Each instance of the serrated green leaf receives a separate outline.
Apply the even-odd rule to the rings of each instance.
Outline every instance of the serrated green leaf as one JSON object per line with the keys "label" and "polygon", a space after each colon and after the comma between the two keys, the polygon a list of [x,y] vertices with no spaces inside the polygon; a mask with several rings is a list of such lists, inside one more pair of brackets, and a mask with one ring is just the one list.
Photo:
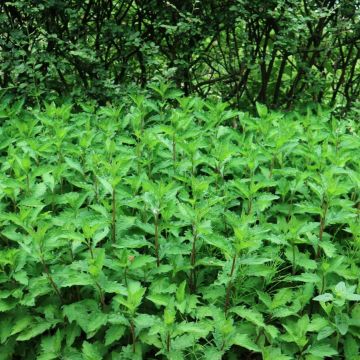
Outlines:
{"label": "serrated green leaf", "polygon": [[68,157],[65,157],[65,161],[70,168],[75,170],[81,174],[84,175],[84,172],[80,163],[77,161]]}
{"label": "serrated green leaf", "polygon": [[57,322],[42,321],[31,325],[29,328],[23,331],[17,336],[16,340],[19,341],[26,341],[31,339],[43,333],[47,330],[54,326]]}
{"label": "serrated green leaf", "polygon": [[263,316],[260,312],[256,311],[256,310],[238,306],[231,309],[231,313],[232,312],[252,323],[259,327],[265,327]]}
{"label": "serrated green leaf", "polygon": [[107,330],[105,336],[105,345],[108,346],[112,344],[116,341],[122,338],[125,333],[126,329],[126,327],[122,325],[111,325]]}
{"label": "serrated green leaf", "polygon": [[356,360],[358,359],[359,351],[359,343],[355,340],[353,336],[349,334],[347,334],[345,338],[344,345],[344,351],[345,359],[348,360]]}
{"label": "serrated green leaf", "polygon": [[247,334],[236,334],[236,335],[232,337],[231,342],[234,344],[247,349],[251,351],[257,352],[261,352],[261,350],[257,344],[252,340],[251,340]]}
{"label": "serrated green leaf", "polygon": [[100,351],[99,350],[97,345],[89,343],[90,342],[84,341],[82,347],[83,360],[102,360],[103,358]]}
{"label": "serrated green leaf", "polygon": [[330,293],[325,293],[320,295],[319,295],[313,298],[314,301],[326,302],[331,301],[334,299],[333,295]]}
{"label": "serrated green leaf", "polygon": [[316,283],[320,282],[320,278],[318,275],[311,273],[302,273],[301,275],[295,276],[292,277],[293,280],[296,281],[307,283]]}
{"label": "serrated green leaf", "polygon": [[311,355],[317,356],[322,358],[326,357],[330,357],[338,354],[338,352],[328,344],[315,344],[309,348],[308,353],[313,354]]}

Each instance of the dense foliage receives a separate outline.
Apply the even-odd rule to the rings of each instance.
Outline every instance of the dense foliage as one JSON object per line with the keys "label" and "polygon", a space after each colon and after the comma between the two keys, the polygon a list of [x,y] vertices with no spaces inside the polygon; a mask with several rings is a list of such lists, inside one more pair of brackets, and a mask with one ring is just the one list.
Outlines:
{"label": "dense foliage", "polygon": [[337,118],[320,109],[305,114],[269,112],[265,106],[257,104],[258,117],[228,109],[226,104],[207,102],[195,97],[180,97],[179,92],[162,85],[154,88],[154,96],[133,95],[130,107],[81,104],[81,111],[74,111],[71,105],[46,104],[43,109],[23,109],[21,101],[12,105],[2,102],[0,136],[0,359],[76,360],[125,359],[247,359],[282,360],[359,359],[360,335],[359,273],[360,259],[360,156],[353,156],[360,149],[359,122]]}
{"label": "dense foliage", "polygon": [[119,360],[123,359],[216,360],[286,360],[360,360],[360,2],[350,0],[13,0],[0,2],[0,360]]}
{"label": "dense foliage", "polygon": [[353,0],[176,0],[45,0],[18,0],[0,2],[0,86],[30,99],[63,96],[81,97],[85,94],[103,102],[125,93],[130,85],[144,86],[155,79],[173,80],[187,95],[192,94],[203,96],[216,95],[240,107],[254,108],[256,100],[275,108],[280,105],[290,108],[297,103],[317,102],[349,108],[360,96],[359,60],[360,56],[360,2]]}

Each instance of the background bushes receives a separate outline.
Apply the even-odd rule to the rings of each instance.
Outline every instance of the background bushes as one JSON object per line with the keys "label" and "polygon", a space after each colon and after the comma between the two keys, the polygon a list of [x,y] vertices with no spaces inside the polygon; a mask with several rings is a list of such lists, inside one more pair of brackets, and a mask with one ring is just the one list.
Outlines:
{"label": "background bushes", "polygon": [[213,0],[202,1],[124,0],[47,1],[24,0],[0,2],[0,83],[2,87],[30,98],[65,96],[90,96],[103,102],[124,93],[129,86],[144,86],[156,79],[171,80],[188,95],[195,94],[203,96],[215,95],[237,106],[253,107],[257,100],[272,107],[280,106],[291,107],[297,103],[318,102],[331,105],[339,104],[348,108],[360,95],[359,69],[360,45],[359,5],[354,0],[303,0],[227,0],[223,1]]}

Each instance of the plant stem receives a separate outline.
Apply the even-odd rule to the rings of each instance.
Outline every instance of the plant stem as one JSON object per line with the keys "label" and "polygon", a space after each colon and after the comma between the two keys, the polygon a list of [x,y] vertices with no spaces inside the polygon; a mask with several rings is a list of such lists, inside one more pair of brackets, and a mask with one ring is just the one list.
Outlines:
{"label": "plant stem", "polygon": [[41,260],[44,270],[49,281],[54,290],[60,299],[61,302],[63,302],[63,299],[61,293],[59,289],[55,283],[52,277],[48,267],[43,257],[42,256]]}
{"label": "plant stem", "polygon": [[128,286],[127,277],[127,272],[128,268],[126,265],[124,272],[124,277],[125,285]]}
{"label": "plant stem", "polygon": [[156,214],[154,215],[155,231],[155,253],[157,261],[157,267],[161,266],[160,265],[159,250],[159,241],[158,243],[159,237],[159,221],[158,214]]}
{"label": "plant stem", "polygon": [[27,173],[26,176],[26,180],[27,194],[29,194],[30,188],[30,184],[29,173]]}
{"label": "plant stem", "polygon": [[252,198],[251,196],[248,200],[248,213],[246,214],[250,214],[252,210]]}
{"label": "plant stem", "polygon": [[115,188],[113,188],[112,195],[112,240],[115,244],[116,230],[116,197]]}
{"label": "plant stem", "polygon": [[132,337],[132,350],[134,354],[136,350],[136,342],[135,329],[133,320],[131,320],[130,323],[130,329]]}
{"label": "plant stem", "polygon": [[51,202],[51,210],[53,214],[55,210],[54,196],[55,198],[54,190],[52,191]]}
{"label": "plant stem", "polygon": [[273,173],[272,175],[275,163],[275,155],[273,155],[273,158],[272,156],[269,172],[269,177],[271,180]]}
{"label": "plant stem", "polygon": [[326,225],[326,218],[328,207],[328,203],[324,201],[323,204],[323,213],[320,218],[320,223],[319,238],[319,242],[316,255],[317,260],[321,255],[321,250],[320,243],[322,243],[323,235],[324,230]]}
{"label": "plant stem", "polygon": [[105,303],[105,299],[103,291],[99,283],[95,280],[94,279],[95,283],[95,284],[99,291],[100,302],[102,307],[102,309],[104,309],[106,305]]}
{"label": "plant stem", "polygon": [[292,275],[295,275],[296,269],[296,265],[295,260],[296,262],[295,248],[295,244],[293,239],[292,244]]}
{"label": "plant stem", "polygon": [[196,291],[196,285],[197,281],[196,274],[196,270],[195,266],[196,260],[196,247],[197,233],[196,228],[193,224],[193,239],[191,255],[190,260],[192,268],[191,270],[190,279],[190,286],[192,293],[195,293]]}
{"label": "plant stem", "polygon": [[230,304],[230,296],[232,285],[232,278],[234,273],[236,262],[236,253],[233,257],[231,270],[229,276],[229,282],[226,291],[226,295],[224,307],[225,317],[227,314],[228,308]]}
{"label": "plant stem", "polygon": [[231,279],[232,277],[235,269],[236,259],[236,253],[233,258],[231,271],[229,276],[230,276]]}
{"label": "plant stem", "polygon": [[321,278],[321,287],[320,294],[324,294],[323,293],[325,289],[325,273],[323,270]]}
{"label": "plant stem", "polygon": [[263,329],[261,328],[258,333],[256,338],[254,342],[257,344],[261,335],[262,335],[263,331]]}
{"label": "plant stem", "polygon": [[88,243],[87,241],[87,245],[90,252],[91,258],[92,259],[94,259],[93,249],[92,248],[90,240]]}
{"label": "plant stem", "polygon": [[167,352],[170,352],[171,340],[170,334],[168,331],[166,344],[167,348]]}
{"label": "plant stem", "polygon": [[98,185],[95,173],[93,171],[93,181],[94,185],[95,197],[97,204],[99,201],[98,186]]}
{"label": "plant stem", "polygon": [[176,162],[176,144],[175,135],[174,133],[172,140],[172,150],[174,170],[175,170]]}
{"label": "plant stem", "polygon": [[141,171],[141,151],[142,153],[140,146],[141,145],[140,142],[137,142],[136,148],[137,162],[137,174],[139,175]]}

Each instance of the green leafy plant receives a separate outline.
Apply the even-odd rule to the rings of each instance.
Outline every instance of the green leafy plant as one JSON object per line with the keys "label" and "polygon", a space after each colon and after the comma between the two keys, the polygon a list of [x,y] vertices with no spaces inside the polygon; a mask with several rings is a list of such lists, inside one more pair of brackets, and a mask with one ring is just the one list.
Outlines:
{"label": "green leafy plant", "polygon": [[360,163],[355,154],[360,147],[358,124],[346,119],[339,120],[325,111],[304,114],[275,112],[257,103],[260,118],[229,109],[227,104],[183,96],[169,85],[161,84],[118,105],[96,106],[90,102],[76,106],[44,104],[43,109],[5,106],[0,132],[0,359],[167,359],[278,358],[284,360],[357,359],[360,345],[359,268],[360,245],[359,180]]}

